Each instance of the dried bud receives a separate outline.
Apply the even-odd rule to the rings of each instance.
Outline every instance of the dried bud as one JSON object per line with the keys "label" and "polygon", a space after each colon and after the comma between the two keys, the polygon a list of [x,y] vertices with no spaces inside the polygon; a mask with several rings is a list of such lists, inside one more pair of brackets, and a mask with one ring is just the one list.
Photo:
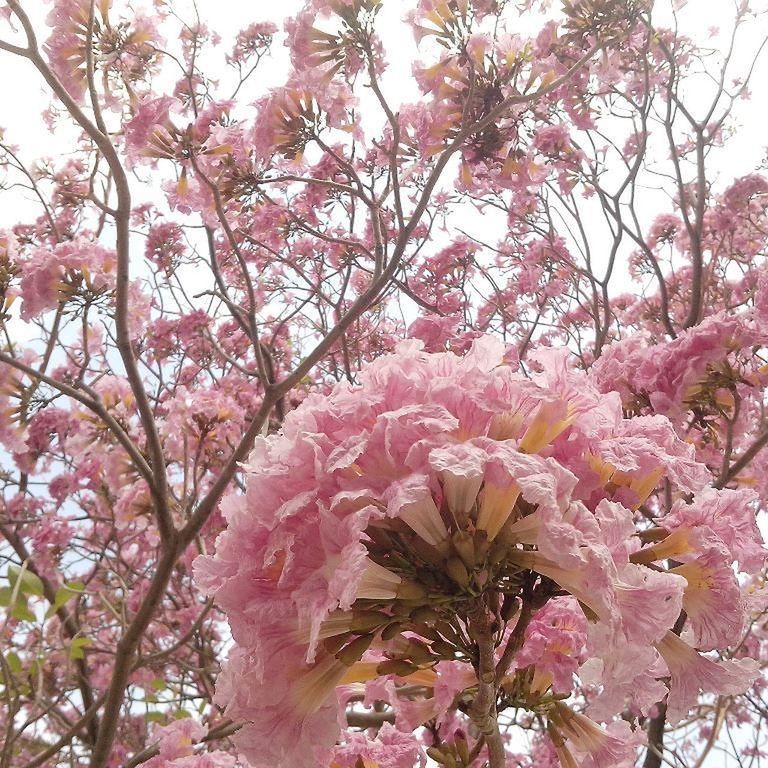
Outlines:
{"label": "dried bud", "polygon": [[481,529],[475,530],[474,539],[475,561],[479,563],[484,561],[489,551],[491,544],[488,539],[488,535],[487,531]]}
{"label": "dried bud", "polygon": [[372,633],[367,635],[362,635],[354,640],[336,654],[336,658],[345,665],[351,666],[360,659],[370,646],[375,636]]}
{"label": "dried bud", "polygon": [[351,624],[351,630],[355,632],[366,632],[380,626],[390,620],[390,617],[383,613],[374,611],[362,610],[355,610]]}
{"label": "dried bud", "polygon": [[505,595],[500,612],[501,618],[506,622],[510,621],[518,612],[520,605],[518,598],[511,595]]}
{"label": "dried bud", "polygon": [[382,676],[392,674],[401,677],[406,677],[420,670],[418,666],[408,661],[400,659],[392,659],[379,663],[376,669],[377,675]]}
{"label": "dried bud", "polygon": [[410,629],[413,633],[428,641],[438,640],[442,639],[438,632],[431,626],[424,623],[415,622],[411,624]]}
{"label": "dried bud", "polygon": [[473,539],[466,531],[456,531],[452,537],[452,542],[453,548],[467,568],[471,570],[475,565],[475,551]]}
{"label": "dried bud", "polygon": [[454,738],[454,744],[458,756],[463,766],[470,766],[470,754],[467,740],[464,732],[457,728]]}
{"label": "dried bud", "polygon": [[388,625],[381,633],[382,640],[389,641],[406,629],[407,625],[401,622],[394,622]]}
{"label": "dried bud", "polygon": [[406,649],[402,653],[403,657],[408,658],[418,665],[428,664],[434,661],[433,656],[428,646],[423,642],[419,640],[411,638],[408,642]]}
{"label": "dried bud", "polygon": [[460,637],[456,630],[448,622],[442,621],[435,625],[435,629],[446,639],[456,644],[460,644]]}
{"label": "dried bud", "polygon": [[453,660],[455,656],[456,650],[455,646],[444,640],[437,640],[431,643],[431,648],[434,653],[448,660]]}
{"label": "dried bud", "polygon": [[417,622],[433,622],[441,620],[440,614],[429,606],[421,606],[410,613],[410,617]]}
{"label": "dried bud", "polygon": [[409,543],[409,547],[421,560],[430,565],[437,566],[441,564],[443,560],[443,556],[439,550],[418,536],[413,536]]}
{"label": "dried bud", "polygon": [[333,636],[324,640],[323,643],[323,648],[331,654],[335,654],[347,643],[352,639],[352,634],[348,632],[342,634]]}
{"label": "dried bud", "polygon": [[377,545],[387,552],[390,552],[394,550],[394,543],[392,538],[386,530],[376,526],[372,525],[367,528],[366,533],[372,540]]}
{"label": "dried bud", "polygon": [[424,586],[415,582],[408,581],[404,581],[397,587],[397,598],[404,600],[418,600],[426,598],[428,593]]}
{"label": "dried bud", "polygon": [[446,562],[445,568],[446,572],[451,579],[461,587],[467,587],[469,584],[469,574],[466,567],[460,558],[456,557],[451,557]]}

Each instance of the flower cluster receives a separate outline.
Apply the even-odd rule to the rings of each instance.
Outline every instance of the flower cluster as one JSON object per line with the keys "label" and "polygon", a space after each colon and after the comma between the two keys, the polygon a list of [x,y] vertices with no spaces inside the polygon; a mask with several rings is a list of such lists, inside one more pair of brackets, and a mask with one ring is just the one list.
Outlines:
{"label": "flower cluster", "polygon": [[[607,720],[627,704],[643,714],[669,690],[669,718],[682,718],[700,690],[730,693],[746,687],[754,676],[749,661],[712,662],[672,631],[684,607],[691,617],[692,641],[701,649],[724,648],[743,621],[744,607],[731,565],[734,559],[763,558],[760,537],[748,520],[750,500],[736,493],[705,490],[706,473],[662,416],[623,420],[618,395],[600,396],[584,374],[570,371],[562,354],[540,355],[540,373],[529,379],[504,364],[504,346],[482,336],[465,356],[425,353],[414,340],[362,370],[360,386],[340,385],[327,397],[311,396],[286,420],[282,433],[257,443],[246,469],[247,493],[228,497],[223,509],[229,525],[218,541],[216,554],[196,562],[198,582],[228,613],[235,643],[216,693],[230,716],[248,722],[239,735],[239,746],[254,765],[316,765],[326,759],[339,732],[334,691],[367,684],[370,699],[389,702],[408,729],[443,715],[455,696],[472,696],[478,685],[478,638],[486,631],[495,648],[499,706],[523,707],[544,716],[560,759],[587,758],[596,765],[628,757],[636,740],[621,723],[604,729],[563,702],[583,657],[601,661],[588,669]],[[644,505],[664,477],[680,499],[660,527],[640,532],[633,511]],[[744,522],[738,531],[725,525],[725,508]],[[669,557],[682,564],[670,571],[658,565]],[[516,659],[507,659],[509,647],[521,649]]]}
{"label": "flower cluster", "polygon": [[[54,70],[72,97],[81,100],[87,88],[87,73],[89,62],[106,84],[113,87],[119,83],[129,87],[129,93],[135,93],[137,85],[144,85],[157,65],[157,47],[163,43],[156,30],[157,21],[140,10],[134,11],[130,20],[123,18],[113,24],[108,16],[113,0],[102,0],[92,3],[87,0],[55,0],[46,20],[52,33],[44,45]],[[105,88],[105,98],[111,98],[110,88]]]}
{"label": "flower cluster", "polygon": [[116,268],[116,257],[114,252],[85,237],[62,243],[52,247],[42,246],[33,250],[20,266],[20,292],[22,300],[21,317],[27,321],[47,310],[54,308],[58,302],[71,299],[78,295],[87,295],[92,300],[111,291],[114,285]]}

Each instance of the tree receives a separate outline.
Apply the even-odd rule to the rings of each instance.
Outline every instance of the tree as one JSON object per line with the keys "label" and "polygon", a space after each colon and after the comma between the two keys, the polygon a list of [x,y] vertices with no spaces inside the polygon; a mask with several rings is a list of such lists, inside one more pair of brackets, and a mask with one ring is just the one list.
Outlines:
{"label": "tree", "polygon": [[[725,52],[712,51],[656,19],[667,10],[641,0],[509,3],[496,0],[422,0],[408,5],[380,0],[311,0],[285,24],[291,68],[279,85],[269,87],[277,20],[257,18],[226,46],[200,18],[157,0],[151,12],[108,0],[53,0],[43,24],[32,1],[0,2],[0,52],[8,69],[25,66],[50,93],[49,129],[75,135],[72,151],[47,161],[0,135],[5,200],[32,200],[34,212],[0,234],[2,506],[2,766],[233,766],[416,766],[428,758],[444,766],[659,766],[669,753],[682,765],[701,766],[728,742],[736,760],[763,756],[764,551],[756,521],[766,502],[768,284],[765,275],[768,180],[758,170],[735,179],[713,175],[717,155],[738,140],[733,110],[748,93],[766,40],[754,37],[765,17],[745,2],[736,3]],[[409,82],[391,79],[387,67],[403,72],[404,31],[417,40]]]}

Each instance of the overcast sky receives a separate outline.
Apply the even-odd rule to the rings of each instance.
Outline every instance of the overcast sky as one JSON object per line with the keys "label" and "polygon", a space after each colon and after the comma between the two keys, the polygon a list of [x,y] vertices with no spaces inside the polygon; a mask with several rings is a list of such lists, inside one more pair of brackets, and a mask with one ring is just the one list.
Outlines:
{"label": "overcast sky", "polygon": [[[30,154],[53,154],[61,151],[60,138],[50,134],[40,116],[47,99],[38,77],[29,64],[0,51],[0,123],[11,140],[23,144]],[[223,39],[221,55],[230,47],[228,41],[244,26],[253,21],[271,19],[281,26],[285,17],[302,6],[301,0],[255,0],[245,3],[240,0],[196,0],[201,17],[212,28],[220,32]],[[765,106],[768,95],[768,56],[764,55],[760,69],[754,80],[752,101],[738,106],[740,142],[733,142],[733,154],[729,166],[735,175],[749,171],[761,159],[766,141]],[[408,63],[415,49],[410,32],[400,20],[404,9],[412,5],[398,0],[385,0],[380,26],[390,64],[385,84],[391,95],[400,93],[409,75]],[[719,28],[726,34],[730,29],[734,3],[730,0],[689,0],[680,13],[680,28],[696,40],[717,47],[727,44],[727,35],[711,36],[711,30]],[[260,76],[261,81],[276,84],[285,71],[286,58],[278,49],[275,63],[264,68]],[[765,19],[748,34],[744,35],[735,55],[743,61],[756,44],[760,25],[764,31],[768,29],[768,23]],[[669,0],[657,0],[655,15],[658,23],[671,23]],[[46,5],[37,0],[23,0],[24,7],[42,23]],[[177,0],[176,5],[183,11],[191,7],[193,0]],[[46,32],[43,24],[39,38],[45,40]],[[525,32],[525,26],[516,23],[515,28]],[[763,7],[768,6],[768,0],[757,0]]]}

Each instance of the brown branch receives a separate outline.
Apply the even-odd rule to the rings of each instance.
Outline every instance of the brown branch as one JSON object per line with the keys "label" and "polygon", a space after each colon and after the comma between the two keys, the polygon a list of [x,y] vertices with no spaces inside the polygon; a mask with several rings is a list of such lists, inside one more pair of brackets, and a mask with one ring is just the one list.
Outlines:
{"label": "brown branch", "polygon": [[[128,328],[130,275],[130,230],[131,194],[127,176],[112,142],[85,114],[41,56],[32,22],[16,0],[7,0],[8,4],[23,26],[27,39],[27,49],[17,53],[31,62],[70,115],[93,141],[106,160],[115,181],[117,205],[113,213],[115,223],[117,264],[116,277],[116,342],[137,407],[148,444],[154,480],[149,485],[160,535],[164,541],[170,541],[176,536],[169,507],[164,455],[154,416],[135,357]],[[91,767],[99,768],[107,758],[103,754]]]}
{"label": "brown branch", "polygon": [[[58,589],[47,577],[44,572],[37,568],[20,535],[4,525],[0,524],[0,532],[8,542],[22,562],[26,562],[28,571],[38,577],[43,586],[43,593],[45,598],[51,606],[55,605],[56,596]],[[84,720],[75,732],[86,724],[89,738],[92,744],[96,741],[98,725],[96,714],[98,707],[95,702],[85,659],[80,658],[75,660],[75,665],[77,670],[78,686],[86,713],[90,712],[87,718],[83,715]],[[59,606],[56,610],[56,614],[66,635],[72,640],[81,634],[81,628],[73,612],[69,611],[65,606]]]}
{"label": "brown branch", "polygon": [[499,729],[496,705],[497,697],[495,659],[494,634],[491,628],[491,622],[493,618],[485,605],[481,605],[471,618],[471,633],[476,640],[478,657],[477,664],[478,689],[471,707],[470,716],[484,738],[488,748],[489,768],[503,768],[506,764],[506,754]]}
{"label": "brown branch", "polygon": [[35,380],[44,382],[59,392],[81,403],[99,417],[114,435],[133,461],[137,470],[149,485],[153,477],[152,471],[138,448],[116,419],[109,413],[101,402],[94,397],[90,397],[79,389],[51,377],[0,351],[0,363],[4,363],[24,373]]}
{"label": "brown branch", "polygon": [[[213,728],[197,743],[202,744],[225,738],[237,732],[243,726],[240,724],[226,721]],[[156,744],[142,750],[124,764],[122,768],[135,768],[159,754],[159,746]]]}
{"label": "brown branch", "polygon": [[32,760],[27,763],[24,768],[37,768],[42,765],[51,757],[55,755],[65,746],[72,741],[75,736],[83,727],[87,726],[94,720],[99,708],[105,699],[103,695],[92,703],[79,720],[72,724],[68,730],[55,742],[41,752],[35,755]]}
{"label": "brown branch", "polygon": [[386,723],[395,723],[395,714],[391,711],[386,712],[347,712],[346,717],[347,724],[349,727],[365,729],[373,728],[377,728]]}
{"label": "brown branch", "polygon": [[752,444],[729,468],[714,485],[714,487],[720,489],[724,487],[745,468],[768,443],[768,429],[766,429]]}
{"label": "brown branch", "polygon": [[[657,713],[650,720],[648,726],[648,746],[642,768],[660,768],[663,760],[664,744],[664,734],[666,723],[667,700],[657,703]],[[685,611],[681,611],[672,630],[676,635],[680,635],[685,625],[687,618]]]}

